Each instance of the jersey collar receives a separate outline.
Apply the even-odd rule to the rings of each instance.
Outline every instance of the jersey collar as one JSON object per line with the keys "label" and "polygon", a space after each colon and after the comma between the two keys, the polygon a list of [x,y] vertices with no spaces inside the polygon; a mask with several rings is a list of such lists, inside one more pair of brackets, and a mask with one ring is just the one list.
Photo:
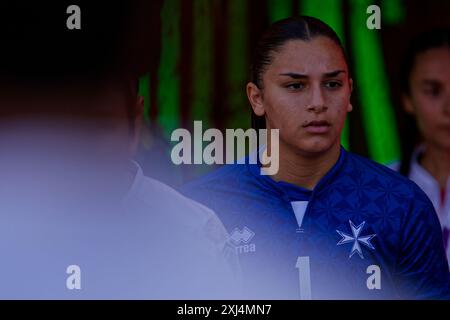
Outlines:
{"label": "jersey collar", "polygon": [[319,192],[322,190],[333,181],[336,175],[340,170],[344,163],[347,156],[347,152],[341,145],[339,159],[328,172],[321,178],[319,182],[313,190],[311,190],[282,181],[275,181],[269,176],[260,174],[261,170],[261,164],[249,164],[247,161],[247,167],[251,174],[255,177],[258,184],[265,189],[269,189],[280,197],[289,202],[296,201],[302,201],[309,200],[313,193]]}

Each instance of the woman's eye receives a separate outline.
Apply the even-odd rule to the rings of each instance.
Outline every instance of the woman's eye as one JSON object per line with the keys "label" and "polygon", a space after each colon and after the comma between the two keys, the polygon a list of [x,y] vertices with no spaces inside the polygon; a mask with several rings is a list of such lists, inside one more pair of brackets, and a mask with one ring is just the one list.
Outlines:
{"label": "woman's eye", "polygon": [[431,87],[424,90],[424,91],[426,95],[434,97],[438,97],[440,94],[440,88],[436,87]]}
{"label": "woman's eye", "polygon": [[296,90],[302,89],[306,86],[304,84],[300,83],[291,83],[293,84],[289,84],[285,87],[289,89]]}
{"label": "woman's eye", "polygon": [[324,85],[327,87],[333,89],[340,87],[342,87],[342,84],[339,82],[335,81],[332,81],[328,82]]}

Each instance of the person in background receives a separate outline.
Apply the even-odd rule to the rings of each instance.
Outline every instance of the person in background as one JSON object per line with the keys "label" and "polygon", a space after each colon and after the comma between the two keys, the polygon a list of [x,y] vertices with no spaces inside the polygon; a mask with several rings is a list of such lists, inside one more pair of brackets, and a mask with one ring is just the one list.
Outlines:
{"label": "person in background", "polygon": [[402,158],[400,162],[395,163],[390,166],[412,180],[425,192],[432,202],[437,213],[442,227],[444,245],[449,259],[450,257],[450,240],[449,236],[450,224],[450,28],[430,31],[416,38],[410,45],[402,61],[401,74],[401,83],[403,108],[402,112],[403,120]]}

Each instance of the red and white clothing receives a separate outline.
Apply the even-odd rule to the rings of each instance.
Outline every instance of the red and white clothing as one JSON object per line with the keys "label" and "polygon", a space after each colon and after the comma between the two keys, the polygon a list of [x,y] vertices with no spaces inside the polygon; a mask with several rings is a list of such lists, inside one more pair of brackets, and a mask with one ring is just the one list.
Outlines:
{"label": "red and white clothing", "polygon": [[[417,184],[427,195],[433,204],[439,218],[442,227],[443,233],[444,247],[445,245],[448,260],[450,261],[450,186],[450,177],[447,177],[447,182],[445,187],[441,188],[438,182],[425,168],[421,166],[418,159],[425,147],[421,146],[416,149],[412,156],[409,174],[409,178]],[[400,164],[396,163],[388,166],[397,171]]]}

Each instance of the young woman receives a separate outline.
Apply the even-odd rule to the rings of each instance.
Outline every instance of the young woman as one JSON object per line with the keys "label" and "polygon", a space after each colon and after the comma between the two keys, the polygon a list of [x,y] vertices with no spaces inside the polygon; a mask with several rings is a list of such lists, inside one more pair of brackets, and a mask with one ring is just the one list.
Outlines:
{"label": "young woman", "polygon": [[401,75],[402,79],[404,134],[412,138],[403,142],[403,158],[400,164],[394,164],[392,167],[418,184],[431,200],[437,213],[442,226],[444,245],[446,249],[448,259],[450,259],[450,240],[449,236],[450,226],[450,29],[443,29],[429,32],[422,35],[413,41],[404,58]]}
{"label": "young woman", "polygon": [[449,275],[438,221],[431,202],[417,186],[390,169],[348,152],[340,146],[340,136],[347,113],[353,109],[350,101],[352,81],[343,48],[335,32],[320,20],[309,17],[294,17],[274,23],[262,37],[257,47],[252,68],[252,80],[247,86],[247,94],[252,107],[254,128],[279,129],[279,171],[271,176],[260,174],[260,164],[228,165],[184,188],[186,194],[214,209],[230,232],[230,244],[235,246],[240,258],[247,298],[357,298],[443,298],[449,295]]}

